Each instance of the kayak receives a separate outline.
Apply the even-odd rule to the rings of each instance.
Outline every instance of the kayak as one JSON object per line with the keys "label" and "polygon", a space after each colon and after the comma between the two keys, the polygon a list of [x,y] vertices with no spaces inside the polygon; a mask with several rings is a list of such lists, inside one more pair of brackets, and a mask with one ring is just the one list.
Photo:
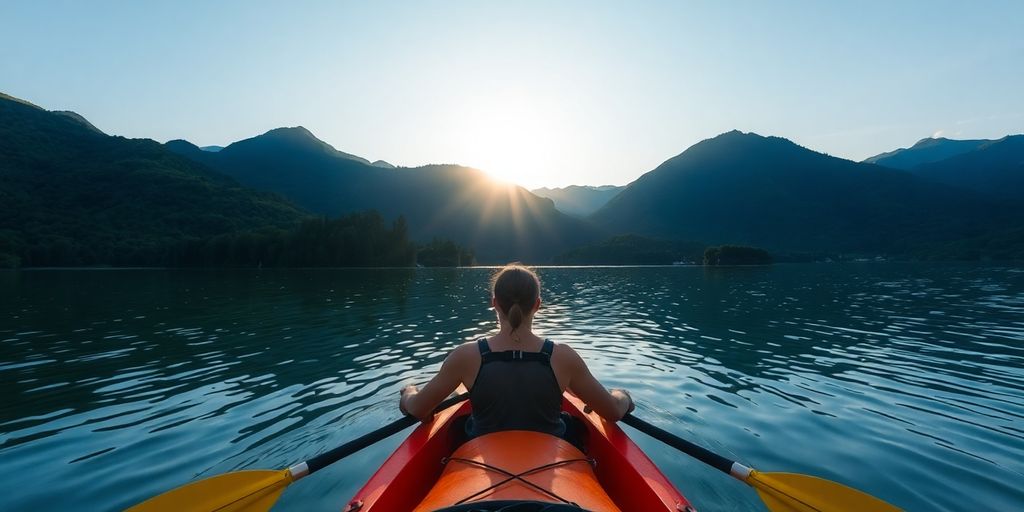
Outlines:
{"label": "kayak", "polygon": [[559,512],[566,511],[615,512],[632,510],[690,512],[696,510],[616,423],[606,421],[594,412],[585,412],[583,403],[570,393],[563,396],[562,410],[573,417],[582,449],[559,437],[531,431],[507,431],[488,434],[466,441],[462,427],[464,418],[472,412],[469,401],[456,404],[438,412],[431,421],[419,425],[386,460],[344,508],[344,512],[388,512],[403,511],[426,512],[530,511]]}
{"label": "kayak", "polygon": [[[585,411],[582,403],[573,396],[563,396],[562,406],[572,443],[554,436],[528,431],[496,432],[467,441],[464,426],[471,409],[464,393],[441,402],[430,422],[420,424],[356,494],[343,511],[519,512],[610,512],[640,510],[693,512],[694,508],[617,425]],[[130,508],[129,512],[206,511],[236,512],[269,510],[288,486],[364,448],[417,424],[413,417],[407,416],[286,469],[235,471],[191,482],[153,497]],[[901,509],[876,497],[839,483],[799,473],[761,472],[710,451],[629,414],[622,422],[754,488],[770,511],[897,512]]]}

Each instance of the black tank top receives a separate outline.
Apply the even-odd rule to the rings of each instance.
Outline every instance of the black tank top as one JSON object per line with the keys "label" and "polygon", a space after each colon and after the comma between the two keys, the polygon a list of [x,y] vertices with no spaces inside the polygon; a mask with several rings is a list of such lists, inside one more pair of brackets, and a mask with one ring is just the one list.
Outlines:
{"label": "black tank top", "polygon": [[540,352],[506,351],[492,353],[486,339],[481,338],[477,343],[481,356],[481,365],[470,392],[472,415],[473,433],[477,435],[506,430],[527,430],[562,435],[565,426],[560,417],[562,398],[562,392],[550,363],[554,344],[549,340],[545,340]]}

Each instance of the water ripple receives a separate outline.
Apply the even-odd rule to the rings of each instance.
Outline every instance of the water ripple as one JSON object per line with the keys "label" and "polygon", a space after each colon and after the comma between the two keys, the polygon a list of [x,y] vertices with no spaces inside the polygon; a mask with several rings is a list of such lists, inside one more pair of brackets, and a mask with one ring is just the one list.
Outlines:
{"label": "water ripple", "polygon": [[[544,307],[536,328],[557,341],[575,346],[606,385],[629,388],[649,421],[761,469],[813,473],[862,488],[911,510],[959,510],[965,502],[987,510],[1012,509],[1024,501],[1018,489],[1024,470],[1024,273],[1020,269],[962,265],[889,265],[782,265],[770,268],[544,268]],[[60,271],[0,273],[0,383],[11,398],[0,407],[0,469],[27,482],[3,497],[2,509],[54,510],[86,503],[97,509],[118,509],[194,478],[244,468],[279,468],[303,460],[399,417],[394,404],[402,384],[426,380],[452,347],[486,334],[495,323],[487,304],[487,269],[413,270],[176,271]],[[761,510],[756,497],[720,475],[638,434],[637,441],[702,510]],[[289,489],[278,508],[337,510],[399,441],[397,436]]]}

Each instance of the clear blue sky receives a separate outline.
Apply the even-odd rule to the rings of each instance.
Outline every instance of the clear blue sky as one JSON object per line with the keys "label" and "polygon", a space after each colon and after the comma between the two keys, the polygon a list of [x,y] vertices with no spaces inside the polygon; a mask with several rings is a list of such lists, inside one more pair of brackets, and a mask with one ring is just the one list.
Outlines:
{"label": "clear blue sky", "polygon": [[994,138],[1024,131],[1024,2],[867,1],[721,2],[426,2],[28,1],[0,1],[0,90],[49,108],[76,110],[108,133],[163,141],[182,137],[201,145],[226,144],[280,126],[303,125],[340,150],[401,165],[459,163],[476,166],[529,186],[580,184],[625,184],[698,141],[733,128],[786,137],[813,149],[856,160],[937,134],[955,138]]}

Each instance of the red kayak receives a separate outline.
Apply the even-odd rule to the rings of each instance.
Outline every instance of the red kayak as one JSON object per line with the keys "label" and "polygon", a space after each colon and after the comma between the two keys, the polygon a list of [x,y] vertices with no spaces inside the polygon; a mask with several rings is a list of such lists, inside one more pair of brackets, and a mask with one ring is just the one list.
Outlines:
{"label": "red kayak", "polygon": [[413,511],[417,512],[538,511],[553,512],[586,510],[592,512],[643,511],[694,511],[693,507],[630,438],[614,423],[605,421],[595,413],[584,413],[583,403],[567,393],[563,399],[562,410],[581,420],[586,432],[581,436],[583,451],[561,438],[537,432],[511,431],[492,433],[467,441],[458,426],[472,408],[466,401],[438,412],[430,422],[419,425],[383,464],[343,510],[347,512],[384,512]]}

